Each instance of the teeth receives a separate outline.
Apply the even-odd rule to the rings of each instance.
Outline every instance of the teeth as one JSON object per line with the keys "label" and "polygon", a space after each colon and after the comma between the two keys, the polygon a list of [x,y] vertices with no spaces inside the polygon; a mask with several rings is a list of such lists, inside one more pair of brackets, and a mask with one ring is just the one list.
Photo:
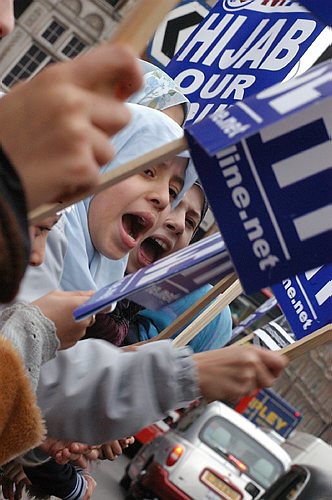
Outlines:
{"label": "teeth", "polygon": [[154,240],[163,250],[167,250],[167,244],[162,240],[158,238],[153,238]]}
{"label": "teeth", "polygon": [[144,228],[147,224],[147,221],[144,219],[146,218],[140,217],[139,216],[138,221]]}

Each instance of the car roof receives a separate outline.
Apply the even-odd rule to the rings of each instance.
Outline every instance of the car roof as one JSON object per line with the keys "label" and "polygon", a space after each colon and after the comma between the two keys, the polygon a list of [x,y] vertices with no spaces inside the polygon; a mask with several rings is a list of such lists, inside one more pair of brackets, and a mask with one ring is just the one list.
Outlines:
{"label": "car roof", "polygon": [[288,453],[280,447],[278,443],[264,432],[242,415],[220,401],[215,401],[217,402],[210,403],[207,407],[209,417],[216,415],[225,418],[240,429],[248,434],[260,444],[266,448],[282,462],[287,469],[291,465],[291,459]]}

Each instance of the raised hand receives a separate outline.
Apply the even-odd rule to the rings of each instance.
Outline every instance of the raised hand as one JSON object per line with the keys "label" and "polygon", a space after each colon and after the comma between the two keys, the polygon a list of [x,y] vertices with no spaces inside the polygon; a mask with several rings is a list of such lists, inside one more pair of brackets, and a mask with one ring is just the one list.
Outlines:
{"label": "raised hand", "polygon": [[198,353],[193,356],[197,365],[199,385],[202,394],[208,401],[219,400],[237,401],[243,397],[251,394],[257,389],[269,386],[273,384],[280,373],[288,365],[288,359],[274,352],[252,346],[247,347],[241,346],[231,346],[225,348],[206,352]]}
{"label": "raised hand", "polygon": [[132,93],[139,89],[142,82],[141,73],[136,59],[128,48],[118,45],[111,46],[103,45],[69,62],[53,64],[42,71],[33,80],[15,85],[9,93],[0,100],[0,114],[1,122],[7,125],[0,130],[0,144],[21,177],[26,194],[29,210],[43,203],[70,200],[89,191],[98,182],[98,167],[110,161],[115,153],[108,139],[126,125],[130,119],[130,114],[123,102]]}
{"label": "raised hand", "polygon": [[74,309],[83,304],[94,293],[91,291],[75,291],[71,292],[59,291],[54,291],[33,302],[33,305],[37,306],[47,318],[54,322],[57,336],[60,342],[60,349],[66,349],[72,346],[85,335],[86,328],[91,325],[91,318],[88,318],[79,322],[75,322],[73,318],[73,313]]}

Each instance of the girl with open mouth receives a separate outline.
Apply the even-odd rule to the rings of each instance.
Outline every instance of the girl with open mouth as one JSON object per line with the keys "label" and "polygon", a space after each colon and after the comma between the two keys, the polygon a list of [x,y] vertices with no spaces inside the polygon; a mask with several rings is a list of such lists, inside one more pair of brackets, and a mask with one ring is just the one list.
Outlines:
{"label": "girl with open mouth", "polygon": [[[133,272],[174,252],[188,246],[206,213],[207,203],[200,184],[196,182],[193,187],[189,190],[176,208],[169,214],[163,216],[163,221],[160,227],[138,245],[130,254],[127,271]],[[195,302],[210,290],[212,286],[208,284],[157,311],[140,308],[129,301],[121,301],[116,309],[122,308],[122,317],[127,314],[129,318],[126,335],[123,339],[123,345],[129,345],[154,338],[160,333]],[[228,306],[189,343],[194,352],[201,352],[222,347],[229,341],[231,336],[232,322],[230,309]],[[96,327],[92,327],[92,331],[96,331]],[[90,335],[90,327],[86,335]],[[116,315],[117,309],[111,315]],[[113,326],[113,340],[115,330]]]}
{"label": "girl with open mouth", "polygon": [[[75,205],[71,211],[65,214],[65,235],[67,247],[62,276],[61,286],[64,290],[87,289],[96,290],[123,277],[126,267],[129,252],[138,245],[143,237],[158,225],[160,215],[169,210],[173,202],[192,178],[193,184],[195,175],[192,165],[188,168],[189,154],[185,152],[158,165],[152,165],[143,172],[133,176]],[[133,117],[131,124],[113,138],[112,142],[117,152],[114,161],[100,170],[104,173],[173,140],[183,136],[183,130],[172,119],[158,111],[134,104],[129,104]]]}

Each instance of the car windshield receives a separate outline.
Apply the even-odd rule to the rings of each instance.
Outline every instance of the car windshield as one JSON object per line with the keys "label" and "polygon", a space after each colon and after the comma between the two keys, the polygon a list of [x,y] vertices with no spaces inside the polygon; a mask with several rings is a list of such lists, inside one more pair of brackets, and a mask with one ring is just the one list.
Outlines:
{"label": "car windshield", "polygon": [[250,436],[228,421],[221,417],[212,417],[205,425],[201,431],[199,436],[202,442],[227,459],[236,466],[236,461],[240,462],[246,466],[245,474],[252,478],[265,488],[269,487],[274,480],[284,471],[281,462],[263,446]]}

